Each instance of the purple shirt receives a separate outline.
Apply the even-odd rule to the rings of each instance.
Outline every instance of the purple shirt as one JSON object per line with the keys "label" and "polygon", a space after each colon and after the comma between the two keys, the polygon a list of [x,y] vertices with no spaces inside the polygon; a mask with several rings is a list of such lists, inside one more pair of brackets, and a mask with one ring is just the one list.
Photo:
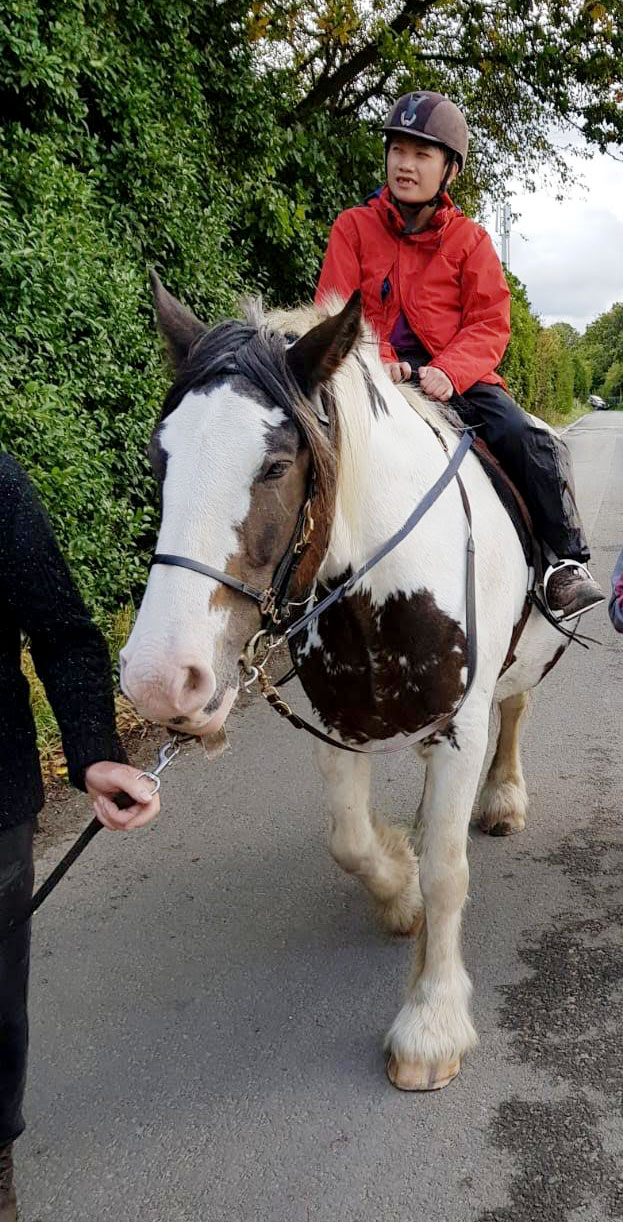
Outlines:
{"label": "purple shirt", "polygon": [[402,310],[401,310],[390,336],[390,342],[401,360],[411,358],[413,364],[415,360],[421,363],[426,363],[430,360],[430,356],[417,336],[411,328]]}

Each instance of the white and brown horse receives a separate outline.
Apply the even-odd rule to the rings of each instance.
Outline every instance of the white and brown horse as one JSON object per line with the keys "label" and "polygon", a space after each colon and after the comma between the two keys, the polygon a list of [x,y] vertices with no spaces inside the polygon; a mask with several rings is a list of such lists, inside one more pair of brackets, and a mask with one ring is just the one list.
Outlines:
{"label": "white and brown horse", "polygon": [[[388,1074],[398,1088],[441,1088],[457,1074],[463,1056],[477,1041],[469,1010],[470,984],[459,949],[461,914],[468,888],[467,833],[486,750],[490,705],[500,704],[499,744],[481,796],[481,827],[503,835],[523,828],[528,801],[517,744],[528,690],[537,684],[560,650],[561,637],[533,610],[510,665],[499,677],[527,596],[528,568],[516,531],[477,458],[469,452],[460,470],[472,509],[476,550],[477,670],[468,696],[443,732],[426,733],[430,723],[457,708],[466,684],[466,515],[456,482],[450,484],[415,529],[348,593],[294,640],[293,651],[300,677],[325,728],[342,742],[361,745],[364,752],[352,753],[321,743],[316,756],[328,790],[331,853],[339,864],[363,882],[390,930],[415,935],[415,955],[407,997],[387,1036]],[[406,395],[388,379],[355,298],[334,315],[309,308],[262,318],[257,307],[244,322],[228,321],[209,330],[155,282],[157,317],[177,368],[149,453],[163,492],[158,549],[224,571],[258,589],[268,588],[291,539],[313,476],[314,531],[297,570],[290,598],[304,601],[319,580],[329,589],[364,563],[404,522],[417,502],[447,467],[447,456],[424,416],[432,417],[452,454],[459,437],[429,401]],[[151,571],[135,627],[122,653],[122,689],[148,719],[199,735],[216,735],[237,698],[241,650],[261,625],[257,604],[219,581],[184,568],[156,565]],[[388,744],[419,732],[427,771],[413,849],[407,830],[388,825],[370,813],[370,760],[365,747]]]}

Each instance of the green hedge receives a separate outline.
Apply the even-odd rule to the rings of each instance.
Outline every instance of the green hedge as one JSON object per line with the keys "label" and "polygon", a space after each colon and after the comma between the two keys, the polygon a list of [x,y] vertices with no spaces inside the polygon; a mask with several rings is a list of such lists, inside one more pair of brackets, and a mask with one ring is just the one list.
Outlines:
{"label": "green hedge", "polygon": [[533,409],[536,384],[537,362],[537,346],[540,327],[537,318],[532,314],[525,287],[513,274],[507,271],[507,278],[511,292],[511,340],[500,368],[512,395],[527,412]]}
{"label": "green hedge", "polygon": [[75,3],[0,4],[1,102],[8,118],[0,137],[0,443],[22,461],[39,487],[85,595],[97,612],[112,611],[139,590],[155,529],[154,489],[145,458],[146,442],[161,399],[165,376],[151,310],[146,268],[158,264],[168,283],[212,316],[232,309],[243,282],[242,265],[229,239],[231,210],[227,187],[216,170],[209,112],[196,68],[204,59],[189,41],[190,6]]}
{"label": "green hedge", "polygon": [[566,414],[572,410],[574,398],[574,369],[572,355],[563,340],[554,328],[540,330],[537,340],[536,359],[536,378],[534,402],[534,413],[546,419],[555,417],[557,413]]}

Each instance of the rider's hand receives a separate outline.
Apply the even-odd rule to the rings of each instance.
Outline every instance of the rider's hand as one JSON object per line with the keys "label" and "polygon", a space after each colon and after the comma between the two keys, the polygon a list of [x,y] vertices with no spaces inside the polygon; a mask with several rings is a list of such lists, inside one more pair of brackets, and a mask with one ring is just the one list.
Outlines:
{"label": "rider's hand", "polygon": [[418,371],[422,390],[430,397],[445,402],[451,398],[454,392],[453,386],[450,380],[443,371],[433,366],[421,366]]}
{"label": "rider's hand", "polygon": [[[108,761],[100,761],[89,766],[85,772],[85,783],[87,791],[93,801],[94,812],[102,824],[110,830],[126,830],[140,827],[147,823],[159,813],[160,807],[159,793],[152,796],[153,784],[149,778],[138,779],[141,771],[129,765]],[[120,810],[110,798],[120,791],[126,793],[135,800],[128,809]]]}
{"label": "rider's hand", "polygon": [[395,383],[405,382],[409,380],[412,372],[410,364],[405,361],[401,362],[396,362],[388,363],[386,367],[391,380]]}

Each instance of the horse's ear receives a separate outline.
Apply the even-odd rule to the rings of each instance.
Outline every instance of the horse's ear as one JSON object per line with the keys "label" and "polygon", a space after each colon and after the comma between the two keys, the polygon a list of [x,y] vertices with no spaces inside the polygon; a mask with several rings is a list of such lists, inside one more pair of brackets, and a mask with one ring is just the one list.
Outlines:
{"label": "horse's ear", "polygon": [[288,349],[287,362],[295,379],[305,394],[309,395],[322,383],[326,382],[336,371],[359,337],[361,328],[361,293],[356,289],[340,313],[330,317],[310,330]]}
{"label": "horse's ear", "polygon": [[206,332],[206,328],[188,308],[184,306],[166,290],[156,272],[151,269],[150,278],[153,294],[155,311],[158,328],[165,341],[173,366],[178,367],[186,357],[193,342]]}

